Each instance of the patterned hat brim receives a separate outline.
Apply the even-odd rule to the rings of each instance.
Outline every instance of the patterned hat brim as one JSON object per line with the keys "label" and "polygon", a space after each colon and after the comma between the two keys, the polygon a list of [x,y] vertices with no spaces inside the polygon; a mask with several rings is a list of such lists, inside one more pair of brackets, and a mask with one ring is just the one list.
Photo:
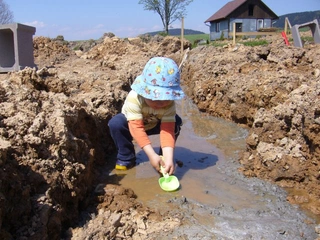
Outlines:
{"label": "patterned hat brim", "polygon": [[171,86],[169,87],[154,85],[147,84],[144,80],[144,76],[143,75],[139,75],[135,80],[131,86],[132,89],[138,94],[145,98],[153,100],[179,100],[183,98],[184,97],[184,93],[180,86]]}

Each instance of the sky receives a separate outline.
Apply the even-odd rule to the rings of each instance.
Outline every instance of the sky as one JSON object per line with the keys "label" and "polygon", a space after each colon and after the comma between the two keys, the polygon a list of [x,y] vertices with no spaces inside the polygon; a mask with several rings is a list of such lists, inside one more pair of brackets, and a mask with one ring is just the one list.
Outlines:
{"label": "sky", "polygon": [[[54,38],[61,34],[67,41],[98,39],[105,33],[112,33],[121,38],[130,37],[134,37],[148,32],[163,31],[163,25],[160,17],[156,12],[144,10],[143,5],[139,4],[139,0],[52,0],[2,0],[8,5],[9,9],[14,14],[14,22],[31,26],[36,27],[36,31],[35,36],[40,36]],[[184,29],[189,29],[201,31],[205,33],[209,33],[209,27],[204,22],[223,6],[231,0],[194,0],[186,7],[186,15],[184,18]],[[320,0],[262,0],[273,12],[279,16],[290,13],[320,10]],[[182,28],[182,23],[180,19],[171,24],[171,28]]]}

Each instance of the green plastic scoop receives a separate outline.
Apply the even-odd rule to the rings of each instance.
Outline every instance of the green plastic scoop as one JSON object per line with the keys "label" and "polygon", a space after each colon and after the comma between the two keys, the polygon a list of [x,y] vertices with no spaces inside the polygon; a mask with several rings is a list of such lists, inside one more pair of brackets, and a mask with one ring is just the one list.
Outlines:
{"label": "green plastic scoop", "polygon": [[165,191],[174,191],[178,189],[180,185],[179,181],[177,177],[164,172],[164,168],[161,166],[160,166],[163,177],[159,178],[159,184],[161,188]]}

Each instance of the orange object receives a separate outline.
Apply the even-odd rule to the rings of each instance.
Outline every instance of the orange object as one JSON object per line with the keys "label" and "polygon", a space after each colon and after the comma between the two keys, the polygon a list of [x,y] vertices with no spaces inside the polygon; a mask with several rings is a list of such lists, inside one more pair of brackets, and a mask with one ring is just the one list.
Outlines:
{"label": "orange object", "polygon": [[281,34],[284,39],[286,45],[289,46],[290,45],[286,34],[283,30],[281,33]]}

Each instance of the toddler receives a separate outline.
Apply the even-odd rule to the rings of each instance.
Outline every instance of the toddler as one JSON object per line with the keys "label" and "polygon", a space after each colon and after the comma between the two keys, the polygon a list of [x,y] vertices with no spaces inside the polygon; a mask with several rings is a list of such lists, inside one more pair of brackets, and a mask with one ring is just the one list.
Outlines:
{"label": "toddler", "polygon": [[[117,149],[117,159],[115,168],[119,170],[126,170],[134,166],[136,162],[135,150],[132,142],[133,138],[146,154],[152,166],[159,172],[161,164],[167,173],[173,174],[175,166],[173,162],[175,142],[180,132],[180,128],[182,125],[182,119],[176,114],[175,101],[183,98],[184,94],[180,86],[180,74],[179,67],[172,59],[164,57],[154,57],[147,62],[141,75],[136,78],[131,87],[132,89],[128,94],[120,113],[116,115],[110,120],[108,124],[111,136],[113,139]],[[159,134],[160,140],[160,149],[159,154],[156,153],[148,136],[155,134]],[[163,161],[160,156],[163,155]]]}

